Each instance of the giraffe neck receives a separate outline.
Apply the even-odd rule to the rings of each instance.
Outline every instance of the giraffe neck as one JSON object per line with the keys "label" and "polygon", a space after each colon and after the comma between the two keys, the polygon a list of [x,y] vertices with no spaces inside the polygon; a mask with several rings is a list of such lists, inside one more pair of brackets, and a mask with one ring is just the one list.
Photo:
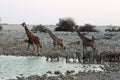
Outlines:
{"label": "giraffe neck", "polygon": [[48,30],[48,32],[50,36],[53,40],[58,39],[58,37],[53,34],[52,31]]}
{"label": "giraffe neck", "polygon": [[89,39],[82,35],[79,31],[78,29],[77,32],[77,33],[79,37],[82,41],[86,41],[89,40]]}
{"label": "giraffe neck", "polygon": [[30,38],[32,34],[29,30],[26,24],[25,27],[24,27],[27,35],[28,37],[29,38]]}

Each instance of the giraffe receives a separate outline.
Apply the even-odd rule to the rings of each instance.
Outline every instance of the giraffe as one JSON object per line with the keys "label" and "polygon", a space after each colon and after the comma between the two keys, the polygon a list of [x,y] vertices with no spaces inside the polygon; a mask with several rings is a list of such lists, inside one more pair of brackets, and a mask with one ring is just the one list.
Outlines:
{"label": "giraffe", "polygon": [[[88,38],[82,35],[79,31],[78,26],[75,26],[75,29],[79,37],[82,41],[83,49],[83,63],[87,60],[87,56],[86,51],[87,51],[87,47],[91,47],[95,52],[96,46],[96,44],[95,39],[88,39]],[[91,37],[93,38],[93,36]]]}
{"label": "giraffe", "polygon": [[[37,53],[39,52],[39,48],[43,49],[42,48],[42,44],[41,46],[40,40],[38,36],[34,36],[32,32],[31,33],[27,26],[25,22],[24,21],[21,25],[23,26],[26,32],[28,39],[28,45],[26,53],[27,53],[30,46],[31,44],[33,47],[33,54],[35,51],[34,43],[37,47]],[[41,51],[42,53],[42,50]],[[37,55],[38,54],[36,54],[36,55]],[[41,55],[42,55],[42,54],[41,53]]]}
{"label": "giraffe", "polygon": [[46,27],[46,32],[48,32],[49,36],[52,38],[54,46],[54,48],[56,51],[57,53],[57,49],[60,45],[62,49],[62,54],[63,54],[65,49],[65,45],[64,40],[59,38],[52,33],[52,31],[47,28]]}

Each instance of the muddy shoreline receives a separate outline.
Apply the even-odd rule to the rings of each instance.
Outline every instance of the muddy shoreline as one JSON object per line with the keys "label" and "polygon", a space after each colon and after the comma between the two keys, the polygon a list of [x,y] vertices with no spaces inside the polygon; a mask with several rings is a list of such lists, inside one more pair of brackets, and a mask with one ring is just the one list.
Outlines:
{"label": "muddy shoreline", "polygon": [[120,78],[120,71],[114,71],[110,72],[112,71],[106,72],[91,72],[93,71],[85,72],[79,72],[74,74],[74,72],[72,73],[65,72],[67,73],[64,75],[60,72],[58,70],[58,73],[53,76],[48,76],[47,74],[41,75],[43,76],[37,75],[32,75],[27,77],[21,76],[18,77],[17,75],[16,79],[7,79],[10,80],[119,80]]}

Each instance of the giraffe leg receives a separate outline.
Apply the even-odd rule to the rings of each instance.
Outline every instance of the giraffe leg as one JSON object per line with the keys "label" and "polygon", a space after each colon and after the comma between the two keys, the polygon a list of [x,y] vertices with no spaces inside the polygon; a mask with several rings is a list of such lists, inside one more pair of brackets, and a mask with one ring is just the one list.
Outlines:
{"label": "giraffe leg", "polygon": [[43,55],[43,51],[41,47],[40,49],[41,57]]}
{"label": "giraffe leg", "polygon": [[[38,55],[41,55],[42,57],[42,50],[38,44],[37,47],[37,51]],[[39,49],[40,49],[40,50],[39,51]]]}
{"label": "giraffe leg", "polygon": [[37,53],[39,53],[39,46],[37,44]]}
{"label": "giraffe leg", "polygon": [[29,47],[30,49],[30,43],[28,43],[27,49],[25,53],[27,54],[28,52]]}
{"label": "giraffe leg", "polygon": [[85,61],[89,60],[87,58],[88,55],[87,52],[87,47],[85,47]]}
{"label": "giraffe leg", "polygon": [[84,62],[84,45],[83,48],[83,55],[82,60],[83,58],[83,64]]}
{"label": "giraffe leg", "polygon": [[86,51],[87,49],[84,45],[83,48],[83,63],[87,62],[86,61]]}
{"label": "giraffe leg", "polygon": [[33,55],[35,53],[36,55],[35,51],[35,47],[34,44],[32,44],[33,48]]}
{"label": "giraffe leg", "polygon": [[62,56],[64,56],[64,48],[62,48]]}
{"label": "giraffe leg", "polygon": [[84,50],[86,49],[83,49],[83,63],[85,63],[85,51]]}
{"label": "giraffe leg", "polygon": [[58,46],[56,44],[55,48],[55,52],[57,55]]}
{"label": "giraffe leg", "polygon": [[57,51],[58,47],[56,42],[54,42],[54,48],[56,55],[57,53]]}

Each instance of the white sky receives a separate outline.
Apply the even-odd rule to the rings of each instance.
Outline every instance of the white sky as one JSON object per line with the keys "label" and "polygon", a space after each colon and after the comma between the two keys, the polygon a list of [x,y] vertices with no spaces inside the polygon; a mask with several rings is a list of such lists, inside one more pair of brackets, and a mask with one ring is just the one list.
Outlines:
{"label": "white sky", "polygon": [[66,17],[71,17],[75,20],[77,24],[82,25],[86,23],[88,23],[96,25],[111,25],[109,24],[116,25],[120,25],[120,0],[0,0],[0,16],[2,19],[2,23],[11,23],[19,24],[23,22],[24,21],[29,24],[54,24],[58,23],[59,18]]}

